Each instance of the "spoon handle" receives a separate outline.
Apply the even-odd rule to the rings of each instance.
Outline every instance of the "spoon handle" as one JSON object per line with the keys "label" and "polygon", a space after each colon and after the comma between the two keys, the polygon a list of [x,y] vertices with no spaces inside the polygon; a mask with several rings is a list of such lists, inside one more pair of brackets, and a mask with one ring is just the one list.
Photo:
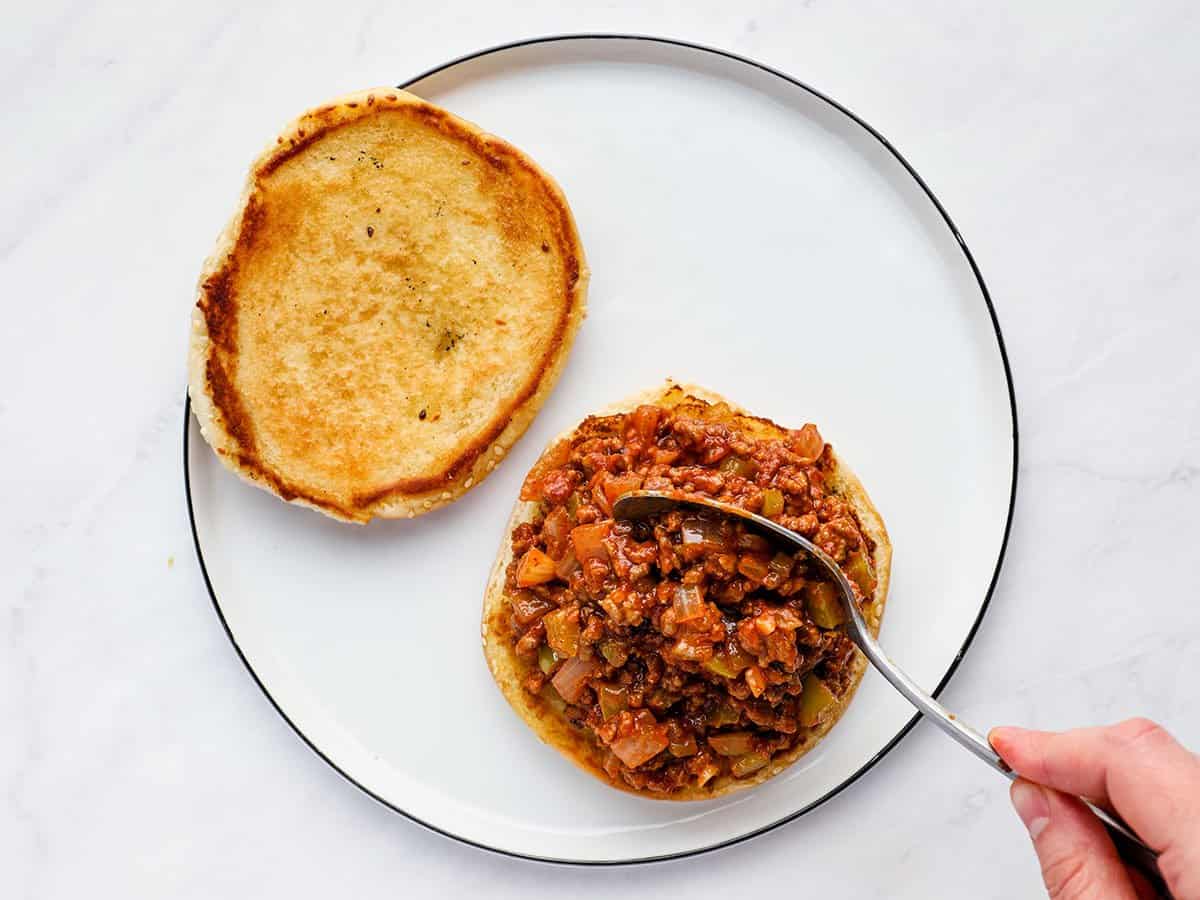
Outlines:
{"label": "spoon handle", "polygon": [[923,716],[942,730],[950,737],[1000,773],[1011,779],[1016,777],[1010,768],[994,750],[984,736],[962,721],[926,692],[893,662],[886,655],[871,635],[865,622],[861,622],[856,634],[850,634],[871,663]]}
{"label": "spoon handle", "polygon": [[[855,640],[872,665],[928,720],[965,748],[1010,780],[1018,776],[994,750],[983,735],[962,721],[928,694],[886,656],[867,628],[865,621],[860,621]],[[1123,860],[1146,876],[1161,896],[1170,898],[1157,863],[1158,854],[1145,844],[1119,816],[1080,798],[1084,803],[1102,822]],[[857,618],[862,617],[855,606],[851,613]]]}

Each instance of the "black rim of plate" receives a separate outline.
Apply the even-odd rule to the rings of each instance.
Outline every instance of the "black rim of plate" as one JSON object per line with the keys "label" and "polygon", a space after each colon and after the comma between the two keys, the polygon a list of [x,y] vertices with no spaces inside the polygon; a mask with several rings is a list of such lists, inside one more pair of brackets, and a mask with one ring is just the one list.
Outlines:
{"label": "black rim of plate", "polygon": [[[939,199],[905,157],[878,131],[849,108],[807,84],[776,69],[735,53],[679,39],[633,34],[585,33],[537,37],[506,43],[460,56],[411,78],[399,87],[403,88],[455,66],[491,55],[539,44],[602,40],[637,41],[671,46],[719,56],[758,69],[803,90],[852,120],[885,148],[899,162],[932,203],[956,241],[973,274],[989,314],[1006,379],[1012,425],[1012,475],[1009,502],[1004,531],[995,567],[977,616],[945,675],[932,693],[938,697],[953,676],[978,631],[995,590],[1009,540],[1015,507],[1018,463],[1018,429],[1015,391],[1006,347],[992,299],[977,264],[961,234]],[[852,785],[885,756],[912,730],[921,717],[917,712],[892,739],[842,783],[814,801],[769,824],[721,842],[682,852],[621,860],[574,860],[525,854],[490,846],[424,821],[377,794],[338,766],[297,726],[264,685],[240,647],[224,615],[206,566],[193,508],[188,451],[190,416],[190,398],[185,399],[183,438],[183,468],[188,515],[196,554],[207,591],[223,629],[246,669],[275,710],[310,749],[351,784],[391,810],[436,833],[472,847],[513,858],[564,865],[589,866],[624,866],[681,859],[733,846],[777,828],[813,810]]]}

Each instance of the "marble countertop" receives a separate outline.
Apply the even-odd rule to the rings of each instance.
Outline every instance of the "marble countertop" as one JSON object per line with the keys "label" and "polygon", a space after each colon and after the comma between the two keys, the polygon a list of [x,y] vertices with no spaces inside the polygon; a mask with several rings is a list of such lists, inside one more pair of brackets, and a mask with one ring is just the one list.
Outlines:
{"label": "marble countertop", "polygon": [[[354,790],[297,739],[247,676],[212,611],[192,551],[180,471],[187,321],[197,269],[229,211],[249,160],[278,125],[316,100],[366,85],[397,81],[472,49],[530,35],[582,31],[652,32],[730,48],[796,75],[859,111],[907,155],[952,213],[988,280],[1012,359],[1021,428],[1020,486],[1008,556],[987,618],[945,697],[973,723],[1064,727],[1148,714],[1200,747],[1200,602],[1192,549],[1200,539],[1200,371],[1196,249],[1200,244],[1200,60],[1194,49],[1200,10],[1186,2],[1058,4],[858,3],[525,3],[518,12],[483,3],[114,4],[106,8],[48,1],[7,11],[0,49],[8,137],[0,147],[0,264],[6,345],[0,357],[0,458],[4,462],[0,597],[0,893],[7,897],[440,896],[450,889],[498,897],[727,894],[750,887],[838,889],[847,897],[1036,896],[1040,883],[1030,847],[997,776],[930,728],[919,726],[871,772],[817,812],[751,842],[699,859],[629,869],[577,870],[514,861],[461,846],[406,821]],[[854,871],[796,870],[798,844],[809,860],[849,841],[862,851]]]}

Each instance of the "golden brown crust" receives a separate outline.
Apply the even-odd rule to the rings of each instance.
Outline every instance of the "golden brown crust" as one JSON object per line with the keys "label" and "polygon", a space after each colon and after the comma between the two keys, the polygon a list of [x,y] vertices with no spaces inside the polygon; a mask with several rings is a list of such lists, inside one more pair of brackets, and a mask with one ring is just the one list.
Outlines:
{"label": "golden brown crust", "polygon": [[[579,236],[564,196],[552,179],[519,150],[403,90],[378,89],[353,94],[311,111],[290,124],[252,167],[238,211],[203,269],[193,321],[189,371],[190,392],[202,432],[226,466],[284,498],[350,521],[418,515],[451,501],[484,478],[530,423],[556,381],[584,313],[588,273]],[[339,322],[340,307],[324,310],[342,330],[337,335],[313,325],[293,336],[289,352],[307,353],[305,392],[323,401],[306,404],[283,389],[296,360],[277,350],[260,320],[265,315],[286,321],[334,305],[358,289],[358,278],[384,300]],[[358,374],[359,359],[341,385],[333,383],[348,367],[329,347],[374,314],[383,337],[370,334],[362,345],[397,353],[378,373]],[[365,216],[365,235],[305,233],[311,210]],[[465,337],[454,363],[474,370],[457,378],[432,369],[439,302],[447,315],[444,357]],[[429,213],[413,218],[409,196],[428,185],[459,192],[445,203],[432,196]],[[387,231],[363,204],[367,184],[389,212],[402,207]],[[283,298],[260,299],[289,278],[304,292],[292,310]],[[360,432],[320,433],[324,413],[342,423],[363,424]],[[403,319],[386,302],[398,294],[394,284],[411,289]],[[401,285],[398,275],[424,266],[426,298],[417,293],[416,274]],[[501,306],[509,296],[518,321],[487,312]],[[402,163],[374,156],[373,146],[393,151]],[[398,408],[408,403],[408,421],[398,422]],[[464,319],[479,327],[459,333]],[[335,442],[339,451],[323,461]]]}
{"label": "golden brown crust", "polygon": [[[801,744],[773,758],[770,764],[749,777],[736,779],[728,775],[719,776],[703,788],[694,787],[668,794],[639,791],[620,780],[611,779],[601,767],[601,750],[589,736],[574,728],[541,698],[529,694],[521,684],[532,671],[532,665],[519,658],[513,650],[505,598],[505,573],[512,560],[511,535],[518,524],[533,521],[539,508],[536,502],[518,501],[503,535],[501,546],[485,591],[481,631],[484,655],[495,681],[510,705],[541,740],[558,750],[579,767],[613,787],[653,799],[681,800],[707,800],[759,784],[784,770],[817,745],[844,714],[868,665],[861,653],[856,653],[850,686],[834,710],[820,725],[810,730]],[[891,545],[882,520],[856,476],[837,458],[832,485],[851,503],[872,546],[872,562],[877,580],[872,603],[863,610],[873,633],[878,635],[890,581]],[[752,416],[715,393],[696,386],[668,382],[665,386],[643,391],[602,411],[598,416],[627,412],[645,403],[674,409],[698,400],[706,404],[723,404],[738,415],[738,425],[759,438],[783,436],[787,431],[768,419]],[[574,428],[550,443],[542,458],[551,455],[554,447],[574,433]],[[695,413],[705,415],[706,411],[696,404]]]}

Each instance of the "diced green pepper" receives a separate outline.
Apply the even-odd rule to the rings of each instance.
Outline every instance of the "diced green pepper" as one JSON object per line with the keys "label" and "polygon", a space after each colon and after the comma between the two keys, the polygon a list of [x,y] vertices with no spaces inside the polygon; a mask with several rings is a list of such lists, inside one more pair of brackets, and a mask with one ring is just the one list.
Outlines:
{"label": "diced green pepper", "polygon": [[860,550],[851,556],[847,565],[847,573],[850,579],[856,583],[866,598],[871,598],[874,592],[875,584],[874,576],[865,553]]}
{"label": "diced green pepper", "polygon": [[610,639],[600,642],[600,651],[606,661],[612,666],[618,668],[624,665],[627,660],[629,655],[628,651],[620,642]]}
{"label": "diced green pepper", "polygon": [[733,455],[725,457],[719,466],[719,470],[725,474],[737,475],[748,479],[753,477],[757,470],[757,464],[751,460]]}
{"label": "diced green pepper", "polygon": [[551,684],[547,683],[543,688],[540,695],[544,702],[556,713],[561,714],[566,710],[566,703]]}
{"label": "diced green pepper", "polygon": [[605,720],[628,707],[626,687],[619,685],[603,684],[596,686],[602,715]]}
{"label": "diced green pepper", "polygon": [[740,652],[732,654],[726,651],[717,651],[713,657],[703,663],[704,667],[715,674],[727,678],[736,678],[752,661],[749,657]]}
{"label": "diced green pepper", "polygon": [[813,673],[809,673],[804,679],[799,714],[800,724],[805,727],[812,727],[823,721],[835,706],[837,699],[827,686],[818,678]]}
{"label": "diced green pepper", "polygon": [[784,498],[782,492],[776,489],[768,489],[763,492],[763,504],[761,512],[762,515],[769,518],[779,515],[783,511],[784,505]]}
{"label": "diced green pepper", "polygon": [[833,629],[845,622],[845,615],[837,589],[831,582],[807,582],[805,586],[805,596],[807,609],[812,619],[820,628]]}
{"label": "diced green pepper", "polygon": [[712,658],[703,663],[704,667],[715,674],[727,678],[733,678],[737,676],[738,672],[732,668],[727,657],[722,654],[717,654]]}
{"label": "diced green pepper", "polygon": [[787,578],[791,573],[793,562],[793,558],[789,554],[781,552],[777,552],[772,558],[768,564],[769,574],[776,576],[780,580]]}
{"label": "diced green pepper", "polygon": [[556,652],[546,644],[542,644],[539,648],[538,655],[538,661],[540,669],[544,674],[549,675],[554,666],[560,658]]}
{"label": "diced green pepper", "polygon": [[740,718],[739,712],[731,705],[727,703],[722,703],[708,715],[706,722],[709,727],[719,727],[736,724]]}
{"label": "diced green pepper", "polygon": [[694,735],[690,732],[686,732],[677,740],[671,741],[668,747],[670,753],[675,757],[680,758],[695,755],[698,751],[698,747]]}
{"label": "diced green pepper", "polygon": [[744,777],[766,766],[770,760],[770,756],[763,752],[751,752],[740,756],[733,760],[731,767],[731,772],[736,778]]}

